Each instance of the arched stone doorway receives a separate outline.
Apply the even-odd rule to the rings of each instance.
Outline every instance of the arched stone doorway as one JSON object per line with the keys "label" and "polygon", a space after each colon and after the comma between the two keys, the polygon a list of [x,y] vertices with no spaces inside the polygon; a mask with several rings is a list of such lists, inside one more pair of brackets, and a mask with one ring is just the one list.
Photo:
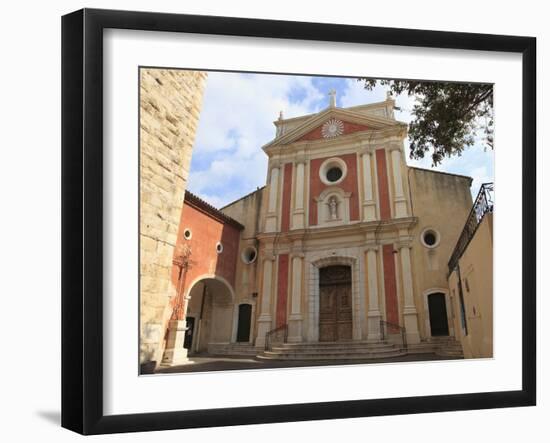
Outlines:
{"label": "arched stone doorway", "polygon": [[361,313],[365,309],[360,294],[360,288],[364,283],[361,274],[362,267],[360,266],[360,262],[356,257],[332,255],[328,257],[312,258],[309,263],[306,281],[309,281],[308,288],[309,293],[307,299],[307,341],[312,342],[317,342],[321,340],[319,335],[320,329],[319,325],[320,317],[320,274],[322,269],[333,266],[344,266],[350,269],[350,283],[351,291],[350,295],[351,315],[351,340],[361,340],[364,328],[362,322]]}
{"label": "arched stone doorway", "polygon": [[351,267],[347,265],[334,265],[324,267],[319,270],[319,341],[324,342],[352,340],[352,297],[351,274]]}
{"label": "arched stone doorway", "polygon": [[186,319],[187,329],[184,347],[188,349],[189,355],[208,352],[210,345],[229,344],[231,340],[234,296],[232,288],[226,281],[218,277],[205,277],[196,280],[192,285],[188,293],[189,301]]}
{"label": "arched stone doorway", "polygon": [[427,299],[429,315],[430,331],[432,337],[443,336],[449,336],[449,328],[446,304],[445,293],[435,292],[427,295]]}

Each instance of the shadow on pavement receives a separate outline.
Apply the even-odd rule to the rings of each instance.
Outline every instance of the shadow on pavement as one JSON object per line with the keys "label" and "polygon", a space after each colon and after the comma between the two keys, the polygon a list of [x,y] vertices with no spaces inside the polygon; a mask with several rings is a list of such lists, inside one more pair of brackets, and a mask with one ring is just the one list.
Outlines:
{"label": "shadow on pavement", "polygon": [[250,356],[220,356],[201,354],[189,358],[192,363],[171,367],[164,367],[158,368],[155,372],[156,374],[206,372],[213,371],[241,370],[252,369],[264,369],[323,366],[355,365],[408,362],[416,362],[442,360],[452,360],[457,358],[449,357],[442,357],[435,354],[415,354],[398,357],[384,359],[346,360],[329,360],[305,361],[301,360],[289,361],[265,360],[258,359]]}

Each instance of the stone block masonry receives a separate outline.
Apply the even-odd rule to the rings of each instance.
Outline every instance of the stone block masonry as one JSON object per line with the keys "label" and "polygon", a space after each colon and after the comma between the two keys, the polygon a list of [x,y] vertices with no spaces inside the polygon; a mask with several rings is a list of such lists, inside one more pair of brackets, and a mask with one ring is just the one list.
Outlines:
{"label": "stone block masonry", "polygon": [[171,282],[172,261],[190,165],[193,146],[198,125],[207,73],[199,71],[194,71],[142,68],[140,72],[140,250],[140,362],[161,361],[165,340],[164,331],[171,314],[170,299],[175,296],[176,288]]}

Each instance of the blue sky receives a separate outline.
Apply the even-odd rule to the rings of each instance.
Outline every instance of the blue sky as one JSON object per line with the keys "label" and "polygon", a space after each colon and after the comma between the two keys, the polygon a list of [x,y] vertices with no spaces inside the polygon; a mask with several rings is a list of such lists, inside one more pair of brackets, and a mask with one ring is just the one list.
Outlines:
{"label": "blue sky", "polygon": [[[274,138],[275,128],[273,121],[277,119],[280,111],[288,118],[319,112],[328,106],[328,92],[332,89],[337,90],[337,107],[347,107],[385,100],[386,90],[382,86],[367,92],[356,79],[342,78],[215,72],[210,72],[207,80],[198,131],[192,158],[188,189],[216,207],[221,207],[251,192],[265,184],[267,164],[267,157],[260,147]],[[405,143],[408,165],[466,175],[473,177],[472,192],[475,196],[481,183],[494,180],[494,153],[490,150],[485,151],[479,143],[464,151],[462,155],[445,159],[442,164],[432,168],[430,159],[412,160],[408,158],[408,143]],[[403,109],[396,112],[396,119],[408,123],[411,119],[410,112],[415,100],[404,95],[396,97],[396,106]]]}

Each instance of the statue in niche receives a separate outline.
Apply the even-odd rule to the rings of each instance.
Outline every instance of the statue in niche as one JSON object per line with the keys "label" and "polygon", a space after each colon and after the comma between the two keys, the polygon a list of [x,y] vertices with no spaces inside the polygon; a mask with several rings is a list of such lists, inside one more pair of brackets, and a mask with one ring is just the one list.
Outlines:
{"label": "statue in niche", "polygon": [[331,196],[328,203],[329,209],[330,220],[337,220],[338,218],[338,202],[336,198],[337,197]]}

